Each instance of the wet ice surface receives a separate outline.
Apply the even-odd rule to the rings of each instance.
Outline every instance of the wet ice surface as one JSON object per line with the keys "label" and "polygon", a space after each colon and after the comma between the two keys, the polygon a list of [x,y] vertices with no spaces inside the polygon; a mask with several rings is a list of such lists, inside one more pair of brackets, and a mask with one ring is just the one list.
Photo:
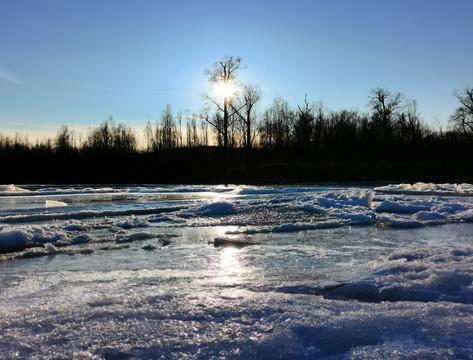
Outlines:
{"label": "wet ice surface", "polygon": [[98,187],[0,186],[0,358],[41,359],[359,359],[470,359],[473,352],[473,222],[473,186],[466,184],[418,184],[378,186],[238,187],[234,186]]}

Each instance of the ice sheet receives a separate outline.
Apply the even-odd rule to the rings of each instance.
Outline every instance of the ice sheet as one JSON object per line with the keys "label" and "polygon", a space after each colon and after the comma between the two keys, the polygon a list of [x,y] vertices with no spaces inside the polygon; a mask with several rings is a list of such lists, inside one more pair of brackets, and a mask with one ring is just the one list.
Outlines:
{"label": "ice sheet", "polygon": [[[473,352],[473,198],[468,184],[394,184],[375,188],[369,185],[337,186],[245,186],[137,186],[83,187],[19,186],[28,192],[10,191],[18,186],[9,185],[0,197],[0,359],[148,359],[153,358],[176,359],[387,359],[468,359]],[[68,206],[44,208],[45,199],[63,202]]]}

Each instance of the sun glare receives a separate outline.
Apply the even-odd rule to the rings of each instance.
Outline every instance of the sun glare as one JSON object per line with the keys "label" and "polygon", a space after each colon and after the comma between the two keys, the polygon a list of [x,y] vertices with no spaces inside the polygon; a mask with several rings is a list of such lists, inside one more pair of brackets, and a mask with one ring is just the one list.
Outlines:
{"label": "sun glare", "polygon": [[213,84],[213,91],[216,96],[222,99],[228,98],[227,99],[231,98],[235,95],[237,91],[237,87],[234,84],[230,83],[219,82]]}

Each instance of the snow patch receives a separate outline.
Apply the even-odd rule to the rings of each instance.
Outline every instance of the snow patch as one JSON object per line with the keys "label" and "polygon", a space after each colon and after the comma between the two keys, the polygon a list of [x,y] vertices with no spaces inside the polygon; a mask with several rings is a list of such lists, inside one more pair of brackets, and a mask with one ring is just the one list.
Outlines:
{"label": "snow patch", "polygon": [[221,201],[223,202],[216,202],[201,206],[201,207],[196,210],[196,213],[200,215],[207,216],[230,215],[231,215],[236,213],[236,209],[234,205],[230,203]]}
{"label": "snow patch", "polygon": [[396,254],[387,258],[385,262],[380,264],[359,280],[353,281],[333,287],[326,287],[323,293],[324,297],[334,299],[356,300],[366,302],[375,302],[388,301],[392,302],[401,301],[435,302],[442,301],[467,304],[473,304],[473,249],[447,250],[422,249],[417,251]]}
{"label": "snow patch", "polygon": [[29,192],[29,190],[18,187],[12,184],[7,184],[9,185],[0,185],[0,193],[25,193]]}
{"label": "snow patch", "polygon": [[473,185],[465,183],[459,184],[452,183],[439,184],[418,182],[414,184],[391,184],[374,188],[375,191],[395,193],[407,193],[430,194],[438,194],[459,195],[468,196],[473,195]]}
{"label": "snow patch", "polygon": [[150,226],[149,222],[145,219],[141,219],[134,216],[131,217],[131,218],[120,221],[115,224],[115,226],[116,226],[123,229],[128,229],[135,228],[148,227]]}
{"label": "snow patch", "polygon": [[48,200],[48,198],[45,202],[45,206],[46,208],[63,207],[68,206],[68,204],[64,202],[53,200]]}

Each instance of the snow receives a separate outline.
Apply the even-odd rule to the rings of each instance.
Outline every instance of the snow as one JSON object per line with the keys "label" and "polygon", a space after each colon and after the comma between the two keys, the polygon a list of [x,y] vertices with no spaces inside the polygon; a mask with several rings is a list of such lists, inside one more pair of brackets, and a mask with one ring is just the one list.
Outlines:
{"label": "snow", "polygon": [[230,203],[222,201],[218,202],[214,202],[200,207],[195,211],[199,214],[206,216],[230,215],[236,213],[236,209],[234,205]]}
{"label": "snow", "polygon": [[374,302],[391,301],[389,302],[406,301],[431,302],[445,301],[466,304],[473,304],[473,250],[469,249],[461,251],[456,250],[444,251],[429,249],[422,249],[412,252],[397,253],[387,258],[385,262],[370,270],[367,274],[361,275],[358,279],[327,290],[323,295],[327,298],[336,299],[355,299],[359,301]]}
{"label": "snow", "polygon": [[118,222],[114,225],[120,228],[126,229],[130,229],[140,227],[149,227],[149,223],[148,221],[144,219],[138,218],[132,215],[130,218]]}
{"label": "snow", "polygon": [[48,198],[45,202],[45,207],[47,208],[60,207],[67,206],[68,204],[64,202],[53,200],[48,200]]}
{"label": "snow", "polygon": [[385,200],[375,207],[376,212],[405,213],[415,213],[421,211],[426,211],[432,206],[425,201],[419,202],[399,201]]}
{"label": "snow", "polygon": [[29,190],[18,187],[12,184],[8,184],[10,185],[0,185],[0,193],[25,193],[29,192]]}
{"label": "snow", "polygon": [[9,227],[3,227],[0,231],[0,251],[18,250],[26,247],[28,243],[34,236],[32,232],[30,232],[25,229],[16,229]]}
{"label": "snow", "polygon": [[375,191],[395,193],[413,193],[436,194],[447,194],[460,196],[465,195],[469,196],[473,194],[473,185],[465,183],[459,184],[439,184],[418,182],[413,184],[391,184],[374,188]]}

